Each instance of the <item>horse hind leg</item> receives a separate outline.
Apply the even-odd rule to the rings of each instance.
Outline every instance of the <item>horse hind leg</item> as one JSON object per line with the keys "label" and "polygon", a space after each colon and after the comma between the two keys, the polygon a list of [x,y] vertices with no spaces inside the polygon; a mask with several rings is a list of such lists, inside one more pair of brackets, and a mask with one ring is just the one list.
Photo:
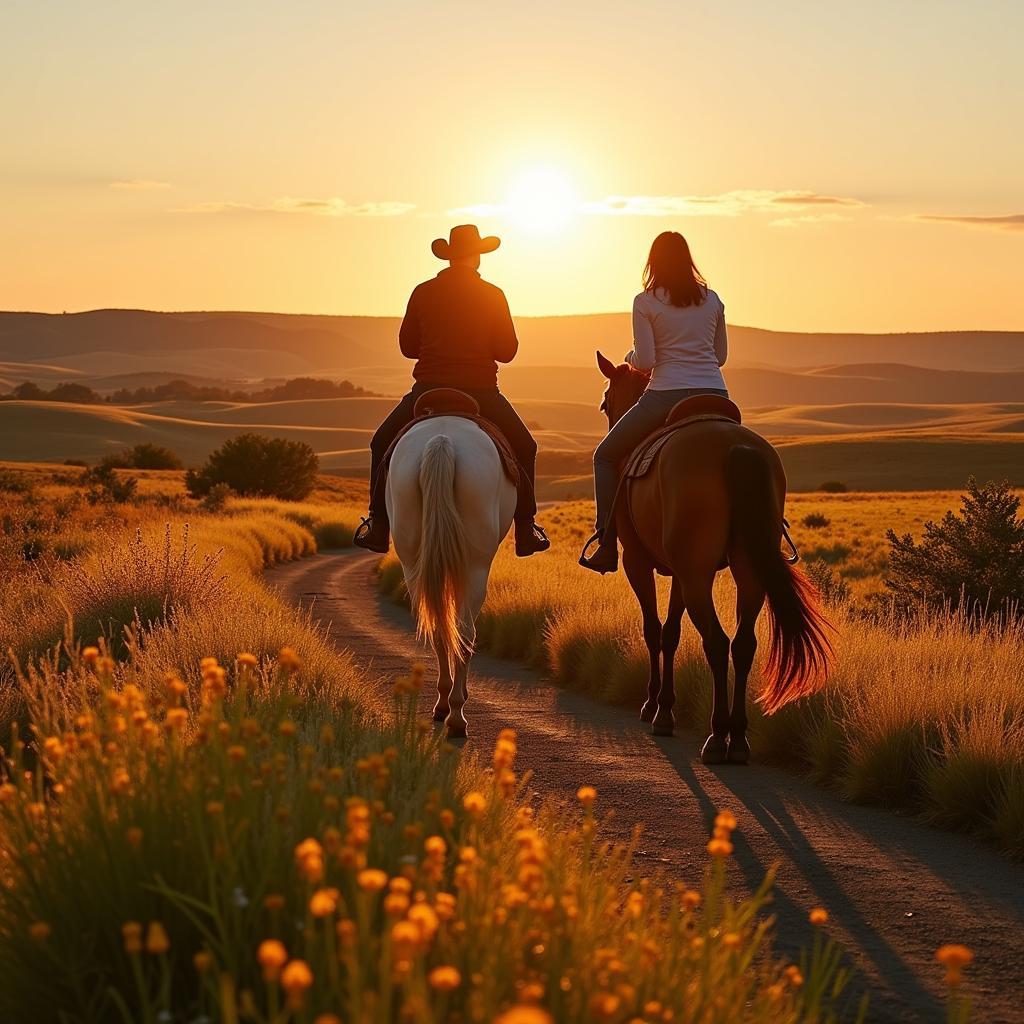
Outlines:
{"label": "horse hind leg", "polygon": [[724,763],[727,757],[729,729],[728,674],[730,644],[729,639],[718,618],[712,594],[714,571],[683,581],[682,591],[687,610],[701,638],[705,655],[713,676],[713,696],[710,734],[701,750],[701,761],[706,764]]}
{"label": "horse hind leg", "polygon": [[470,571],[466,583],[466,597],[460,613],[460,631],[465,640],[465,650],[456,660],[453,684],[451,689],[450,708],[447,720],[448,739],[462,739],[468,735],[468,724],[465,714],[465,707],[468,700],[468,672],[476,637],[476,622],[486,595],[489,566]]}
{"label": "horse hind leg", "polygon": [[623,568],[640,606],[643,622],[643,633],[650,660],[650,669],[646,699],[641,709],[640,720],[646,723],[653,723],[658,708],[662,682],[660,667],[660,652],[662,637],[662,627],[658,612],[658,601],[653,567],[646,557],[635,554],[632,549],[623,549]]}
{"label": "horse hind leg", "polygon": [[733,570],[737,585],[737,631],[731,645],[735,677],[732,705],[729,718],[729,742],[727,758],[730,763],[745,764],[749,762],[750,750],[746,735],[747,723],[747,684],[757,648],[756,623],[765,600],[765,591],[750,572],[746,572],[742,561],[738,561]]}
{"label": "horse hind leg", "polygon": [[432,716],[435,723],[445,722],[450,712],[450,703],[454,682],[447,650],[437,641],[435,647],[435,653],[438,671],[437,687],[438,693]]}
{"label": "horse hind leg", "polygon": [[674,668],[674,661],[680,638],[682,617],[685,611],[682,589],[677,579],[673,578],[669,604],[664,625],[661,632],[660,650],[662,659],[661,687],[656,714],[653,721],[652,734],[664,736],[673,736],[675,722],[673,709],[675,701]]}

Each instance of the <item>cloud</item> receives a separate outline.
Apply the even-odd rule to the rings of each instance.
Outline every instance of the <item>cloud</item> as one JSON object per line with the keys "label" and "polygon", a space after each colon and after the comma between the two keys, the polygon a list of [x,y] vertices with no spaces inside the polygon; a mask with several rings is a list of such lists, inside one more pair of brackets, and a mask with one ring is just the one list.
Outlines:
{"label": "cloud", "polygon": [[120,190],[157,190],[170,188],[171,184],[168,182],[144,179],[125,179],[121,180],[116,180],[108,183],[110,188]]}
{"label": "cloud", "polygon": [[707,195],[663,196],[610,196],[598,202],[585,204],[586,211],[598,215],[667,217],[674,216],[720,216],[733,217],[752,212],[756,213],[773,212],[780,206],[797,209],[828,205],[847,207],[863,206],[861,202],[853,198],[824,195],[805,191],[789,190],[785,191],[748,189]]}
{"label": "cloud", "polygon": [[974,215],[951,215],[921,214],[912,218],[918,221],[941,222],[1006,230],[1024,230],[1024,214],[986,216]]}
{"label": "cloud", "polygon": [[311,198],[283,197],[264,204],[229,201],[204,202],[184,208],[179,212],[210,214],[240,213],[261,214],[300,214],[331,217],[357,216],[370,217],[387,217],[403,215],[415,209],[415,204],[395,201],[367,202],[359,204],[351,204],[337,197]]}
{"label": "cloud", "polygon": [[824,213],[822,214],[811,214],[792,217],[786,217],[771,221],[771,226],[784,227],[793,227],[810,224],[849,222],[853,220],[851,216],[835,213]]}

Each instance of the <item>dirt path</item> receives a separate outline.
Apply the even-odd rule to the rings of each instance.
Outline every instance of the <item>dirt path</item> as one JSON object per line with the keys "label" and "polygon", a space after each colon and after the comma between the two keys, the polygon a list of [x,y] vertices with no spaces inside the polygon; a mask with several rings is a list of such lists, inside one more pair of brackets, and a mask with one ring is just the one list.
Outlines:
{"label": "dirt path", "polygon": [[[623,838],[637,822],[644,824],[639,866],[663,867],[679,878],[698,883],[705,861],[704,846],[715,809],[729,806],[739,819],[734,869],[737,888],[756,884],[773,863],[780,864],[773,909],[778,918],[779,947],[794,956],[807,933],[806,914],[815,905],[829,908],[831,932],[845,944],[872,993],[871,1021],[943,1021],[941,969],[932,956],[942,942],[965,942],[977,956],[968,974],[978,1022],[1024,1023],[1024,868],[965,838],[926,828],[883,810],[847,805],[796,776],[763,766],[707,768],[697,760],[700,737],[685,733],[670,739],[654,739],[627,710],[602,705],[547,683],[536,672],[481,654],[474,659],[470,683],[470,747],[488,756],[500,727],[513,726],[519,733],[519,768],[532,770],[537,793],[572,799],[579,784],[590,783],[599,787],[599,807],[615,814],[610,830]],[[383,690],[420,653],[407,612],[377,598],[373,555],[345,553],[320,556],[274,569],[267,577],[292,601],[312,606],[339,646],[348,649]],[[425,691],[422,701],[428,713],[434,694]]]}

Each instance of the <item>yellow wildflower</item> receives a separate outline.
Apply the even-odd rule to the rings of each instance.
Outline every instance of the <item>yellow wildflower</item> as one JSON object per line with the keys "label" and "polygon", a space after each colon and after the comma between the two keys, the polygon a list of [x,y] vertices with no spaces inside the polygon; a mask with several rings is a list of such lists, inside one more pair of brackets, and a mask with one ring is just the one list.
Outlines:
{"label": "yellow wildflower", "polygon": [[212,968],[214,961],[212,954],[208,951],[204,950],[199,950],[193,957],[193,963],[197,972],[204,973]]}
{"label": "yellow wildflower", "polygon": [[732,843],[725,839],[716,837],[709,841],[707,845],[707,851],[712,857],[721,858],[730,856],[733,852],[733,847]]}
{"label": "yellow wildflower", "polygon": [[288,957],[286,949],[280,941],[272,939],[262,941],[257,950],[257,959],[262,969],[264,980],[271,982],[276,981],[283,966],[287,961]]}
{"label": "yellow wildflower", "polygon": [[50,935],[52,930],[50,925],[46,922],[42,921],[37,921],[29,926],[29,934],[33,941],[42,942],[46,940]]}
{"label": "yellow wildflower", "polygon": [[429,983],[432,988],[441,992],[449,992],[459,987],[461,983],[461,973],[453,966],[440,966],[433,969],[428,976]]}
{"label": "yellow wildflower", "polygon": [[100,656],[100,650],[95,646],[86,646],[82,652],[82,662],[91,667],[95,666]]}
{"label": "yellow wildflower", "polygon": [[591,808],[597,799],[597,791],[595,787],[587,785],[580,787],[576,794],[579,802],[586,809]]}
{"label": "yellow wildflower", "polygon": [[494,1024],[554,1024],[552,1016],[541,1007],[534,1005],[516,1005],[495,1018]]}
{"label": "yellow wildflower", "polygon": [[286,646],[281,648],[277,659],[278,667],[283,671],[290,673],[295,673],[301,668],[301,659],[295,650],[290,647]]}
{"label": "yellow wildflower", "polygon": [[722,944],[728,949],[736,949],[741,945],[742,937],[740,933],[731,931],[725,933],[722,937]]}
{"label": "yellow wildflower", "polygon": [[149,924],[146,937],[146,951],[151,954],[160,955],[167,953],[170,947],[170,942],[165,929],[161,922],[154,921]]}
{"label": "yellow wildflower", "polygon": [[316,890],[310,898],[309,907],[310,911],[314,917],[324,917],[332,915],[336,911],[339,895],[338,890],[333,888]]}
{"label": "yellow wildflower", "polygon": [[946,982],[949,987],[958,987],[962,980],[962,969],[973,961],[974,955],[970,948],[961,944],[945,944],[937,950],[935,956],[938,961],[946,967]]}
{"label": "yellow wildflower", "polygon": [[475,818],[480,816],[486,808],[487,801],[483,794],[476,791],[472,791],[466,795],[463,801],[464,808],[469,815]]}
{"label": "yellow wildflower", "polygon": [[828,920],[828,912],[823,908],[818,907],[811,910],[809,915],[809,919],[812,924],[816,926],[824,925]]}
{"label": "yellow wildflower", "polygon": [[289,962],[284,968],[280,977],[280,984],[287,994],[289,1006],[293,1009],[301,1007],[303,1002],[305,993],[313,984],[313,974],[309,966],[305,961],[296,959]]}
{"label": "yellow wildflower", "polygon": [[124,943],[124,948],[127,953],[132,954],[140,953],[142,950],[142,925],[137,922],[131,921],[125,923],[122,927],[122,932]]}
{"label": "yellow wildflower", "polygon": [[250,653],[241,653],[236,657],[236,662],[239,667],[251,669],[255,669],[258,664],[258,660],[256,656]]}
{"label": "yellow wildflower", "polygon": [[420,934],[424,942],[432,940],[439,926],[439,919],[435,911],[425,903],[417,903],[409,910],[408,919],[419,928]]}
{"label": "yellow wildflower", "polygon": [[433,859],[440,859],[444,857],[447,849],[447,844],[443,838],[435,835],[427,838],[424,844],[424,848],[427,855]]}
{"label": "yellow wildflower", "polygon": [[375,893],[381,891],[387,887],[388,883],[388,878],[387,873],[379,869],[365,869],[360,871],[357,877],[357,881],[360,887],[366,891]]}
{"label": "yellow wildflower", "polygon": [[264,908],[270,911],[276,911],[282,909],[286,903],[282,894],[272,893],[266,895],[263,900],[263,904]]}

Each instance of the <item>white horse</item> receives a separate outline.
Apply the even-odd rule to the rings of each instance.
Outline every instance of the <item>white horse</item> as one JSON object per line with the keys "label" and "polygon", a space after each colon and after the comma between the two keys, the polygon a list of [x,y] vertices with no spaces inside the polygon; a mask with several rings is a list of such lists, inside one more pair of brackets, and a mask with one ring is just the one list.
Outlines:
{"label": "white horse", "polygon": [[395,549],[401,562],[416,621],[418,635],[428,641],[436,654],[438,669],[438,697],[434,709],[434,721],[446,721],[449,738],[466,736],[467,675],[476,637],[476,621],[485,598],[490,568],[499,546],[512,524],[517,498],[516,488],[506,475],[493,442],[481,428],[468,418],[438,415],[415,425],[397,442],[391,457],[386,489],[386,501]]}

